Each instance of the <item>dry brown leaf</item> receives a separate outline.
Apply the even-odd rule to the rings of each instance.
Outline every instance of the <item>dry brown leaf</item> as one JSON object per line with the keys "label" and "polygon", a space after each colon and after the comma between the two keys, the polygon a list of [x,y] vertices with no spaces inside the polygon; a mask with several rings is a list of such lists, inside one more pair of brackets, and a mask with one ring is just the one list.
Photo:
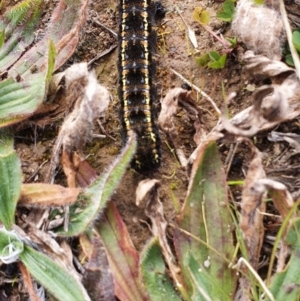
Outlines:
{"label": "dry brown leaf", "polygon": [[257,181],[265,178],[266,175],[262,165],[262,154],[253,146],[251,142],[246,143],[251,146],[251,149],[254,155],[254,157],[251,162],[248,169],[243,188],[242,196],[240,225],[249,254],[249,260],[252,266],[257,270],[261,246],[262,246],[264,231],[263,220],[263,216],[261,213],[265,213],[265,204],[263,201],[265,194],[265,190],[262,190],[257,187]]}
{"label": "dry brown leaf", "polygon": [[86,256],[88,257],[88,261],[85,267],[86,271],[83,278],[83,284],[92,300],[105,301],[115,301],[114,286],[114,282],[111,270],[109,266],[107,257],[105,251],[104,247],[99,236],[94,231],[92,239],[89,238],[85,235],[80,235],[80,243]]}
{"label": "dry brown leaf", "polygon": [[80,161],[76,161],[76,153],[74,153],[73,158],[73,162],[77,172],[76,175],[76,181],[78,184],[78,186],[84,188],[88,186],[92,183],[94,182],[94,181],[98,176],[96,172],[89,163],[85,160],[80,159]]}
{"label": "dry brown leaf", "polygon": [[63,169],[65,175],[67,179],[68,187],[76,187],[76,171],[74,165],[74,163],[73,165],[70,158],[70,154],[67,151],[63,149],[61,157],[61,162]]}
{"label": "dry brown leaf", "polygon": [[179,104],[184,108],[188,115],[191,120],[194,120],[194,126],[196,130],[194,137],[194,141],[198,144],[204,139],[206,132],[203,125],[201,121],[201,112],[197,106],[195,101],[192,96],[192,92],[181,88],[175,88],[170,90],[165,97],[161,102],[161,111],[158,118],[158,123],[160,127],[167,135],[172,145],[174,146],[176,154],[182,166],[186,168],[187,161],[181,148],[182,141],[178,134],[174,120],[174,116],[177,112],[178,106]]}
{"label": "dry brown leaf", "polygon": [[[248,253],[249,262],[256,271],[258,267],[259,258],[264,236],[263,214],[265,211],[265,203],[262,201],[265,196],[265,191],[255,190],[255,183],[259,180],[265,178],[266,175],[262,165],[262,156],[250,140],[244,140],[250,148],[254,156],[249,166],[243,188],[241,206],[241,215],[239,223],[245,243]],[[243,295],[244,300],[250,300],[248,296],[250,295],[251,284],[248,277],[241,277],[240,281],[240,285],[238,293]],[[247,275],[247,268],[243,266],[244,273]]]}
{"label": "dry brown leaf", "polygon": [[65,174],[67,179],[68,187],[76,187],[77,183],[79,187],[84,188],[91,184],[97,177],[97,173],[86,160],[82,159],[76,152],[72,152],[70,155],[66,150],[63,150],[61,158],[61,163]]}
{"label": "dry brown leaf", "polygon": [[[256,191],[266,192],[267,190],[271,197],[274,205],[280,214],[283,220],[285,219],[290,211],[294,204],[293,198],[287,189],[285,185],[279,182],[269,179],[261,179],[257,180],[253,186]],[[276,272],[280,272],[284,269],[287,257],[289,254],[288,250],[288,246],[285,242],[286,236],[292,223],[293,223],[293,219],[290,219],[288,227],[284,230],[280,245],[278,257]],[[294,219],[296,216],[295,212],[293,215]]]}
{"label": "dry brown leaf", "polygon": [[34,288],[33,282],[30,274],[24,265],[20,260],[18,263],[18,264],[24,283],[25,286],[28,292],[31,301],[43,301],[39,297],[37,293]]}
{"label": "dry brown leaf", "polygon": [[72,204],[76,202],[78,194],[80,193],[80,188],[66,188],[62,186],[53,184],[37,183],[31,183],[29,184],[23,184],[21,188],[21,196],[18,204],[21,205],[32,206],[36,205],[43,206],[62,206]]}
{"label": "dry brown leaf", "polygon": [[296,154],[300,152],[300,135],[293,133],[282,133],[274,131],[272,131],[268,136],[268,140],[271,141],[277,142],[281,141],[285,141],[289,143],[290,147],[294,148],[296,150]]}

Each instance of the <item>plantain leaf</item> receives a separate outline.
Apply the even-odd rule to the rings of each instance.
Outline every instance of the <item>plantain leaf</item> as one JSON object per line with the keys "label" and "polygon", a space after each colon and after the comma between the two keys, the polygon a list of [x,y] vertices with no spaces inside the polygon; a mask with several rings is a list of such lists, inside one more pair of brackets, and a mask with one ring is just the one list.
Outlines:
{"label": "plantain leaf", "polygon": [[223,290],[223,288],[219,285],[218,281],[208,273],[206,271],[207,268],[202,264],[198,263],[189,251],[188,256],[189,256],[187,269],[188,269],[190,278],[194,289],[194,293],[191,300],[197,300],[197,296],[201,296],[201,300],[224,301],[229,301],[233,300],[232,296],[228,296],[227,292]]}
{"label": "plantain leaf", "polygon": [[12,78],[9,78],[0,82],[0,128],[20,121],[31,115],[43,101],[47,91],[50,75],[53,72],[55,56],[55,51],[53,43],[50,40],[48,50],[48,59],[47,68],[41,73],[32,74],[26,79],[19,81]]}
{"label": "plantain leaf", "polygon": [[148,242],[140,256],[140,266],[141,276],[146,289],[147,290],[152,301],[161,301],[169,298],[173,301],[180,301],[181,299],[177,293],[174,289],[166,272],[165,264],[162,256],[158,238],[154,237]]}
{"label": "plantain leaf", "polygon": [[24,52],[29,45],[34,41],[35,36],[34,32],[36,28],[37,23],[41,14],[41,4],[44,2],[41,0],[25,0],[16,5],[8,11],[5,15],[0,17],[1,46],[0,51],[0,68],[1,72],[3,72],[12,66],[20,57]]}
{"label": "plantain leaf", "polygon": [[141,283],[139,277],[139,258],[138,253],[133,245],[130,236],[124,223],[113,202],[110,202],[103,217],[102,217],[100,222],[96,224],[96,229],[100,235],[108,257],[109,265],[112,271],[115,283],[115,293],[118,298],[123,301],[146,301],[151,300]]}
{"label": "plantain leaf", "polygon": [[54,11],[50,22],[47,27],[48,29],[42,39],[36,44],[32,46],[33,41],[35,37],[35,28],[42,11],[41,8],[42,0],[24,0],[15,6],[4,15],[0,20],[0,68],[1,74],[7,74],[6,78],[0,82],[0,128],[20,121],[31,116],[43,101],[47,92],[49,81],[53,71],[62,65],[73,53],[78,43],[80,31],[85,22],[88,0],[60,0]]}
{"label": "plantain leaf", "polygon": [[79,40],[80,31],[85,23],[88,6],[88,0],[60,0],[53,12],[51,19],[47,27],[48,29],[43,37],[34,47],[30,48],[14,66],[13,70],[8,71],[9,76],[14,77],[17,75],[22,75],[22,77],[30,76],[31,72],[30,69],[33,67],[40,71],[44,70],[46,63],[45,57],[48,47],[48,41],[51,40],[55,46],[57,51],[55,65],[55,70],[62,66],[75,50]]}
{"label": "plantain leaf", "polygon": [[73,301],[90,301],[90,299],[81,283],[75,279],[72,275],[62,268],[47,256],[25,245],[24,247],[24,251],[20,254],[20,258],[28,270],[36,280],[48,290],[54,297],[60,301],[72,300]]}
{"label": "plantain leaf", "polygon": [[57,234],[61,236],[74,236],[83,232],[93,223],[100,213],[105,207],[110,197],[118,185],[130,162],[135,152],[136,146],[136,139],[134,135],[131,135],[126,146],[119,157],[115,161],[108,169],[107,173],[99,177],[95,181],[95,182],[88,187],[79,195],[77,203],[70,207],[70,222],[68,232],[58,230]]}
{"label": "plantain leaf", "polygon": [[10,134],[8,130],[0,129],[0,209],[0,220],[4,225],[6,229],[10,229],[15,221],[14,216],[16,208],[17,203],[20,195],[22,179],[21,163],[13,147],[13,141],[12,134]]}
{"label": "plantain leaf", "polygon": [[[206,142],[198,153],[192,169],[190,182],[187,195],[182,212],[178,220],[179,229],[174,234],[174,242],[175,248],[183,276],[184,284],[190,296],[193,296],[192,300],[206,300],[200,292],[198,288],[200,284],[196,282],[197,278],[190,280],[193,270],[190,264],[191,260],[195,261],[202,270],[203,275],[201,277],[206,292],[208,292],[212,300],[231,300],[235,291],[236,281],[236,277],[233,271],[227,267],[234,251],[232,235],[230,229],[232,224],[227,196],[226,179],[215,142]],[[190,233],[190,236],[186,235],[186,232]],[[185,233],[179,230],[184,229]],[[191,259],[191,253],[194,259]],[[201,240],[206,243],[201,243]]]}

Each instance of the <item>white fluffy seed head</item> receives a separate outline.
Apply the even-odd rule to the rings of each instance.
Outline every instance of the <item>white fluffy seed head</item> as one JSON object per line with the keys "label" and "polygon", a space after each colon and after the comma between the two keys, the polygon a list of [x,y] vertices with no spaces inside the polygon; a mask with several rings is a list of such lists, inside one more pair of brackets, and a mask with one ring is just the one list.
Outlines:
{"label": "white fluffy seed head", "polygon": [[65,72],[65,76],[66,88],[74,81],[80,79],[78,78],[87,77],[89,73],[87,63],[84,62],[82,63],[75,64],[69,67]]}
{"label": "white fluffy seed head", "polygon": [[282,20],[276,6],[269,2],[262,5],[256,5],[253,0],[239,0],[237,5],[235,18],[232,23],[232,28],[239,41],[241,41],[245,43],[248,49],[252,50],[256,54],[261,54],[266,56],[271,59],[280,60],[282,56],[281,47],[284,41],[284,33]]}
{"label": "white fluffy seed head", "polygon": [[[73,93],[74,97],[76,97],[76,102],[74,109],[66,119],[62,127],[61,134],[62,132],[62,144],[65,149],[69,151],[72,149],[81,149],[86,143],[92,139],[94,126],[93,125],[94,120],[98,118],[103,114],[104,114],[108,106],[111,97],[110,94],[106,88],[98,83],[96,76],[94,72],[89,72],[86,63],[81,63],[72,66],[66,70],[65,76],[66,88],[66,92],[68,95],[68,90],[72,89],[69,94]],[[75,92],[72,90],[77,89]]]}

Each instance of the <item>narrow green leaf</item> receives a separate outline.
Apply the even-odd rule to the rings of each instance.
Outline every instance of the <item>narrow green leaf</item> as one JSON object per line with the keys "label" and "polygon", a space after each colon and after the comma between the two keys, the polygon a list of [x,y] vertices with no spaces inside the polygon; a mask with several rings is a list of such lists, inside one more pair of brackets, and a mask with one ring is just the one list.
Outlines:
{"label": "narrow green leaf", "polygon": [[81,283],[74,278],[71,274],[62,268],[51,259],[47,256],[25,245],[23,253],[20,254],[20,258],[28,270],[37,281],[42,285],[56,298],[60,301],[72,300],[73,301],[89,301],[90,299]]}
{"label": "narrow green leaf", "polygon": [[100,213],[105,207],[110,197],[118,185],[130,162],[135,152],[136,146],[136,140],[135,136],[131,136],[126,146],[119,157],[115,161],[108,169],[107,173],[99,177],[95,181],[95,182],[85,189],[84,192],[79,195],[77,203],[70,207],[70,222],[68,232],[65,232],[61,230],[58,231],[58,235],[63,236],[73,236],[78,235],[83,232],[93,223]]}
{"label": "narrow green leaf", "polygon": [[4,43],[5,35],[5,31],[4,30],[0,30],[0,47],[1,49]]}
{"label": "narrow green leaf", "polygon": [[48,67],[46,77],[46,79],[47,87],[49,83],[51,78],[54,71],[55,66],[56,50],[54,42],[51,40],[49,40],[48,53]]}
{"label": "narrow green leaf", "polygon": [[237,37],[236,36],[232,37],[234,38],[226,37],[226,39],[230,44],[231,47],[235,47],[237,44]]}
{"label": "narrow green leaf", "polygon": [[[233,297],[236,284],[236,277],[233,271],[227,267],[234,251],[232,235],[231,231],[232,223],[227,196],[226,181],[226,177],[219,156],[217,147],[214,142],[207,142],[198,153],[192,169],[188,192],[181,215],[178,220],[178,227],[193,235],[190,237],[180,231],[175,231],[174,238],[174,243],[177,255],[185,282],[185,285],[191,297],[195,293],[195,289],[190,280],[190,272],[187,267],[190,260],[189,254],[193,254],[193,256],[200,266],[205,266],[208,279],[213,279],[208,290],[220,292],[221,287],[226,296]],[[222,295],[215,295],[213,300],[222,299]],[[206,300],[199,295],[200,300]],[[216,285],[219,289],[214,289]]]}
{"label": "narrow green leaf", "polygon": [[285,60],[288,65],[294,67],[295,67],[295,65],[291,54],[289,54],[285,56]]}
{"label": "narrow green leaf", "polygon": [[154,236],[147,244],[141,254],[140,262],[140,266],[141,276],[146,289],[147,290],[152,301],[160,301],[165,300],[168,298],[173,301],[182,301],[178,294],[174,289],[166,272],[165,264],[162,256],[158,238]]}
{"label": "narrow green leaf", "polygon": [[298,30],[294,30],[296,31],[293,31],[292,37],[292,41],[294,45],[298,52],[300,52],[300,31]]}
{"label": "narrow green leaf", "polygon": [[19,159],[13,147],[13,141],[12,134],[10,134],[8,130],[0,129],[0,209],[0,220],[4,225],[6,229],[10,229],[15,222],[15,218],[14,217],[17,203],[20,195],[22,179],[21,164]]}
{"label": "narrow green leaf", "polygon": [[105,214],[96,225],[96,229],[100,235],[108,257],[109,265],[112,271],[115,283],[115,293],[118,298],[123,301],[146,301],[150,299],[139,279],[139,258],[138,253],[134,247],[127,229],[113,202],[110,202],[107,207]]}

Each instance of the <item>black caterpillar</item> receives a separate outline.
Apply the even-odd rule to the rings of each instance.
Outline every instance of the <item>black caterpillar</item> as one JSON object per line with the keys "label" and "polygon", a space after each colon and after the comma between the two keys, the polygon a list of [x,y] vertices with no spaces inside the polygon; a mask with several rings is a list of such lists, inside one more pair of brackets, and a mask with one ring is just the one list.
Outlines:
{"label": "black caterpillar", "polygon": [[155,72],[155,63],[152,58],[152,54],[155,49],[155,32],[151,29],[154,22],[155,6],[150,0],[120,0],[119,42],[118,61],[119,76],[118,85],[118,93],[121,106],[121,122],[123,131],[124,141],[126,141],[128,131],[132,130],[136,133],[138,145],[136,153],[131,163],[133,168],[137,171],[148,171],[159,167],[161,159],[160,146],[160,139],[153,106],[156,99],[156,89],[154,84]]}

